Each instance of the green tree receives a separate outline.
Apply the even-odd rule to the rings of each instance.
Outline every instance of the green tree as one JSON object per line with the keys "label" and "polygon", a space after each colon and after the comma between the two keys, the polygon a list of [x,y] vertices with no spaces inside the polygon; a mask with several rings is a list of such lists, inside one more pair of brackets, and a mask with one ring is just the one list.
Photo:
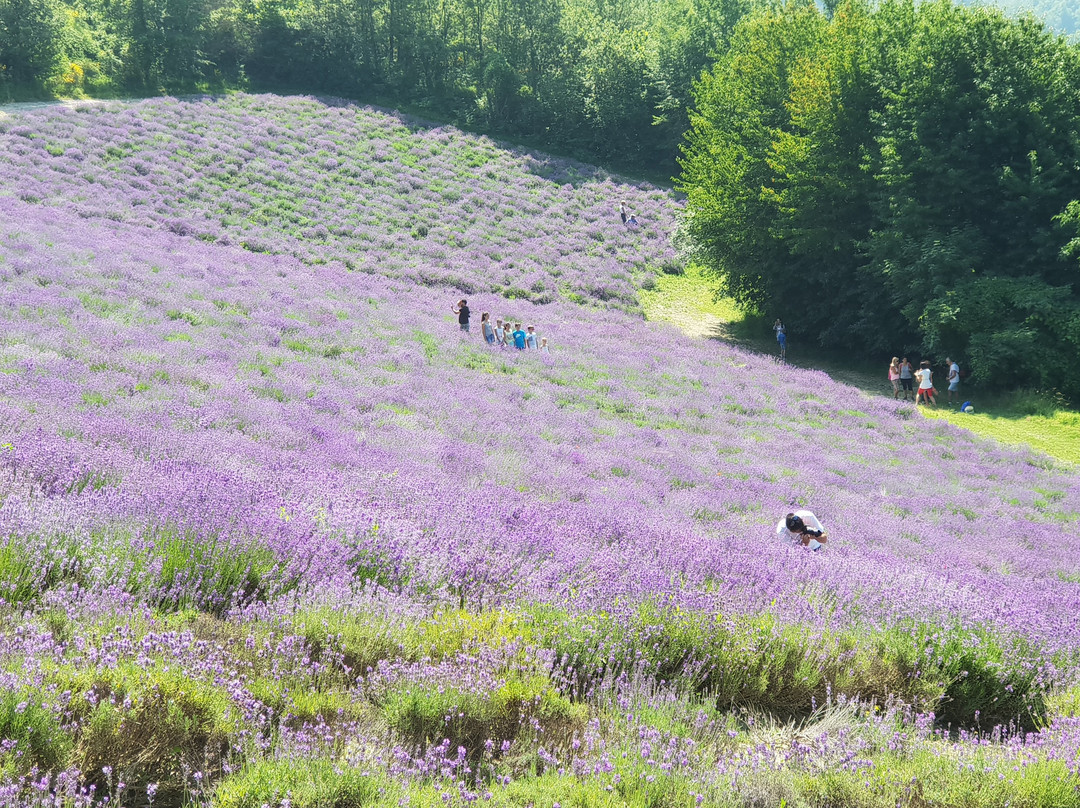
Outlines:
{"label": "green tree", "polygon": [[737,27],[730,49],[696,88],[692,127],[685,143],[680,184],[689,196],[684,228],[694,252],[727,290],[746,306],[776,312],[822,344],[873,351],[915,345],[931,355],[960,354],[982,378],[1059,387],[1080,395],[1080,288],[1076,288],[1080,214],[1080,52],[1030,18],[1011,20],[998,11],[957,7],[946,1],[918,5],[912,0],[885,0],[877,9],[848,0],[823,13],[807,2],[752,13]]}
{"label": "green tree", "polygon": [[942,1],[919,8],[911,35],[893,72],[883,78],[884,107],[879,135],[879,186],[876,207],[881,224],[869,238],[871,262],[909,324],[919,329],[927,351],[969,353],[973,369],[983,377],[1003,379],[1024,350],[1040,385],[1071,386],[1072,372],[1066,371],[1060,357],[1077,352],[1067,330],[1078,298],[1068,293],[1077,271],[1062,255],[1069,240],[1056,219],[1080,193],[1080,143],[1075,136],[1080,120],[1080,53],[1030,18],[1010,20],[998,11],[957,7]]}
{"label": "green tree", "polygon": [[[746,17],[736,28],[730,48],[695,88],[695,108],[681,162],[680,186],[688,195],[688,209],[684,224],[696,254],[728,293],[746,307],[783,311],[793,331],[807,333],[817,326],[802,315],[813,307],[809,300],[829,300],[832,295],[846,296],[859,239],[865,237],[866,205],[861,153],[870,103],[855,74],[842,71],[860,60],[858,38],[866,13],[853,5],[849,22],[830,22],[812,2],[792,2],[782,8],[761,10]],[[848,90],[856,97],[849,107],[843,96]]]}
{"label": "green tree", "polygon": [[59,69],[62,54],[61,47],[64,24],[62,4],[56,0],[0,0],[0,81],[17,90],[42,91]]}

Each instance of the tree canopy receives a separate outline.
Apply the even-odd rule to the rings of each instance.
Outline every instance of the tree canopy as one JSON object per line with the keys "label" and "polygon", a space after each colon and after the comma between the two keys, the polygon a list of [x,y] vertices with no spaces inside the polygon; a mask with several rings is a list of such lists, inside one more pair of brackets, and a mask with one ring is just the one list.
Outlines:
{"label": "tree canopy", "polygon": [[827,346],[866,353],[919,349],[939,358],[960,354],[979,376],[1007,383],[1026,383],[1080,394],[1080,289],[1076,289],[1080,240],[1080,51],[1029,17],[1011,19],[999,11],[909,0],[888,0],[875,7],[857,0],[846,0],[829,12],[802,1],[752,13],[736,27],[730,48],[697,86],[679,182],[689,199],[685,228],[694,253],[743,305],[783,315],[792,331]]}

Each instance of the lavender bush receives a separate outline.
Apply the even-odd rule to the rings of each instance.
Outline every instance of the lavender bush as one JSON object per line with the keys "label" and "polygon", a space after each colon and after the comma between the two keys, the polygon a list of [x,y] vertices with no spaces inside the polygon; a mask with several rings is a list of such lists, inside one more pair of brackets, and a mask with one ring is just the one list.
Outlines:
{"label": "lavender bush", "polygon": [[[27,113],[2,119],[4,194],[0,199],[0,664],[0,802],[32,805],[131,804],[663,804],[1002,804],[1021,793],[1044,805],[1075,802],[1080,744],[1075,718],[1080,566],[1069,541],[1080,507],[1076,469],[1029,451],[997,446],[895,403],[718,343],[697,342],[633,315],[633,283],[671,252],[664,235],[677,205],[657,191],[628,188],[585,167],[513,153],[456,132],[410,128],[398,117],[306,100],[241,97]],[[553,354],[501,350],[459,331],[449,306],[467,288],[473,310],[538,325]],[[778,542],[772,527],[792,507],[811,507],[831,531],[827,552],[816,554]],[[612,198],[648,211],[645,233],[612,227]],[[560,293],[505,294],[528,280]],[[296,151],[275,168],[271,152]]]}

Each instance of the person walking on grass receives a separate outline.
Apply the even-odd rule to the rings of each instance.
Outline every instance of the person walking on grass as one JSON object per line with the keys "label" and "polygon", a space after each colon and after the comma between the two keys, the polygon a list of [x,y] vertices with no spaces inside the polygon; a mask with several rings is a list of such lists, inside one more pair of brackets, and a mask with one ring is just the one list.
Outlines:
{"label": "person walking on grass", "polygon": [[786,361],[786,327],[779,318],[775,322],[773,328],[776,335],[776,339],[778,344],[780,361]]}
{"label": "person walking on grass", "polygon": [[951,406],[955,397],[956,402],[960,401],[959,391],[960,371],[958,364],[948,357],[945,361],[948,368],[948,373],[947,377],[948,385],[948,402]]}
{"label": "person walking on grass", "polygon": [[533,326],[531,325],[527,327],[526,340],[526,346],[528,350],[538,350],[538,338]]}
{"label": "person walking on grass", "polygon": [[513,338],[514,346],[517,350],[524,350],[526,346],[526,333],[521,328],[521,323],[515,323],[514,326]]}
{"label": "person walking on grass", "polygon": [[539,347],[540,353],[546,354],[550,353],[548,345],[547,337],[541,339],[540,349]]}
{"label": "person walking on grass", "polygon": [[470,330],[470,312],[466,299],[461,299],[451,310],[458,315],[458,321],[460,330],[468,333]]}
{"label": "person walking on grass", "polygon": [[908,358],[904,357],[901,361],[900,366],[900,382],[905,401],[911,400],[914,395],[913,384],[914,369]]}
{"label": "person walking on grass", "polygon": [[933,387],[932,376],[932,372],[929,360],[923,360],[920,364],[920,369],[916,375],[920,378],[919,388],[916,397],[917,405],[921,399],[925,403],[929,402],[932,406],[936,407],[936,392]]}
{"label": "person walking on grass", "polygon": [[502,319],[497,319],[496,325],[494,330],[495,344],[500,346],[504,346],[504,328]]}
{"label": "person walking on grass", "polygon": [[627,224],[628,216],[626,208],[625,203],[621,201],[619,207],[621,221],[624,226]]}
{"label": "person walking on grass", "polygon": [[791,511],[777,523],[776,530],[777,536],[814,551],[821,550],[828,540],[828,535],[821,523],[813,513],[807,510]]}
{"label": "person walking on grass", "polygon": [[899,398],[900,390],[900,375],[901,371],[899,358],[894,356],[891,361],[888,371],[888,378],[891,384],[894,396],[894,400]]}
{"label": "person walking on grass", "polygon": [[489,312],[483,312],[481,321],[482,333],[487,344],[491,345],[495,343],[495,332],[490,320],[490,316]]}

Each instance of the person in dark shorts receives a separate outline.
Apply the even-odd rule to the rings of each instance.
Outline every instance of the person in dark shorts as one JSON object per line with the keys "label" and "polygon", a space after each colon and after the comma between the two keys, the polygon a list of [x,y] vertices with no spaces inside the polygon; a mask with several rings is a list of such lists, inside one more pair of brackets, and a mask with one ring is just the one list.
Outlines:
{"label": "person in dark shorts", "polygon": [[470,332],[470,311],[467,305],[467,300],[462,299],[452,309],[458,316],[458,320],[460,329],[465,332]]}
{"label": "person in dark shorts", "polygon": [[915,394],[913,385],[914,369],[908,358],[904,357],[901,361],[900,368],[900,381],[905,401],[912,400]]}

